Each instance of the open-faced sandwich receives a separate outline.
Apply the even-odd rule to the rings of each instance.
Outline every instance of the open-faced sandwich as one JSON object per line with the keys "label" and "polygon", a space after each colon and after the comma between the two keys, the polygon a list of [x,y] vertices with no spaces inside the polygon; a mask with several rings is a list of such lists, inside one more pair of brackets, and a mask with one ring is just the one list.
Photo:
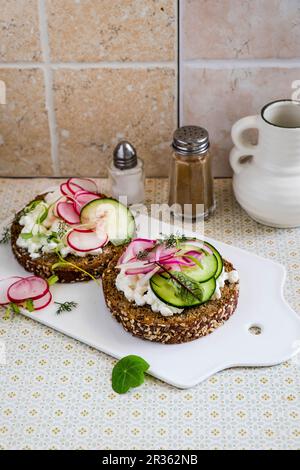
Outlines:
{"label": "open-faced sandwich", "polygon": [[147,340],[165,343],[180,343],[190,341],[208,334],[221,325],[233,314],[237,306],[239,291],[239,275],[231,263],[223,258],[211,244],[194,239],[172,236],[164,240],[134,239],[123,251],[122,255],[116,254],[103,273],[103,287],[106,303],[112,314],[123,326],[128,331],[137,336]]}
{"label": "open-faced sandwich", "polygon": [[55,272],[61,282],[67,283],[81,281],[90,279],[90,275],[97,278],[101,275],[103,270],[114,255],[120,251],[120,245],[129,242],[134,234],[135,226],[134,218],[128,208],[117,201],[99,193],[95,181],[88,179],[71,178],[53,191],[38,196],[16,215],[11,227],[11,242],[13,253],[20,264],[28,271],[42,277],[47,278]]}

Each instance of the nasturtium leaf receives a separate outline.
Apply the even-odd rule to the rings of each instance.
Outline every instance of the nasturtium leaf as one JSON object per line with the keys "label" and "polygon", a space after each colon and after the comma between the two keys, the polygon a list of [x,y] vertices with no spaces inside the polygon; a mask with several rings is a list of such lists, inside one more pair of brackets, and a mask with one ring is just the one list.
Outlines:
{"label": "nasturtium leaf", "polygon": [[117,362],[113,369],[112,374],[112,387],[115,392],[120,394],[124,394],[131,388],[137,387],[144,383],[144,373],[149,369],[150,365],[142,358],[138,356],[134,355],[128,355]]}

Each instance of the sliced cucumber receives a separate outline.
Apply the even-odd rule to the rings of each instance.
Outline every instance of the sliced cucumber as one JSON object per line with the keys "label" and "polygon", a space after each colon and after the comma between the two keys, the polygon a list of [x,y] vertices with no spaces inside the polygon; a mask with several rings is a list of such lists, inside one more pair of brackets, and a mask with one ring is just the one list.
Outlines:
{"label": "sliced cucumber", "polygon": [[[198,282],[205,282],[211,278],[214,277],[218,269],[218,260],[214,254],[206,254],[200,261],[195,258],[191,258],[194,262],[198,262],[196,266],[191,268],[185,268],[183,272],[194,280]],[[189,245],[188,243],[180,246],[183,250],[197,251],[203,254],[202,248],[197,247],[193,245]]]}
{"label": "sliced cucumber", "polygon": [[179,308],[190,307],[200,305],[206,302],[211,298],[215,291],[216,285],[216,281],[214,277],[203,283],[193,282],[192,280],[193,289],[196,294],[195,298],[190,292],[183,293],[180,284],[178,284],[172,279],[170,275],[162,273],[164,274],[155,274],[150,280],[150,286],[155,295],[164,303]]}
{"label": "sliced cucumber", "polygon": [[88,223],[103,225],[103,229],[107,234],[110,241],[115,245],[120,245],[128,241],[133,237],[135,230],[135,221],[133,215],[127,207],[116,200],[109,198],[103,198],[94,200],[85,205],[81,211],[80,215],[81,223],[84,224],[90,224]]}
{"label": "sliced cucumber", "polygon": [[214,276],[216,280],[219,276],[220,276],[223,270],[223,262],[222,258],[220,254],[213,245],[212,245],[206,241],[203,244],[209,247],[213,252],[216,258],[218,263],[218,267],[216,272]]}

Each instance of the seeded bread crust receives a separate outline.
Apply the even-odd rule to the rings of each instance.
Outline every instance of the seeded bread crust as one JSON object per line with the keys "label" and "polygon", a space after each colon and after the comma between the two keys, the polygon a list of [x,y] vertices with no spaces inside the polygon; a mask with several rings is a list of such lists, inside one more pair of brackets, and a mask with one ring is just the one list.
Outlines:
{"label": "seeded bread crust", "polygon": [[[169,344],[183,343],[191,341],[206,335],[210,333],[223,324],[234,312],[237,306],[239,293],[239,283],[231,284],[227,280],[222,290],[222,297],[218,300],[212,300],[200,306],[187,308],[182,314],[177,314],[167,317],[152,311],[150,306],[146,305],[141,307],[134,304],[128,301],[122,292],[118,291],[115,284],[118,271],[116,267],[118,256],[115,256],[104,271],[102,276],[103,288],[106,303],[113,316],[123,325],[124,329],[134,335],[147,340]],[[224,267],[227,272],[233,269],[233,265],[229,262],[224,260]]]}
{"label": "seeded bread crust", "polygon": [[[58,256],[54,253],[44,254],[38,258],[32,259],[28,251],[24,248],[20,248],[16,243],[22,228],[19,221],[23,211],[19,211],[16,215],[11,227],[11,246],[15,257],[20,264],[28,271],[36,275],[44,278],[48,278],[53,274],[52,265],[59,261]],[[88,255],[81,257],[71,254],[67,255],[64,259],[91,274],[96,278],[101,277],[103,271],[111,259],[123,249],[120,247],[116,247],[109,242],[103,249],[103,253],[96,255]],[[58,277],[60,283],[72,283],[90,280],[91,278],[81,271],[70,266],[55,269],[55,273]],[[36,197],[34,200],[43,200],[46,194],[43,194]]]}

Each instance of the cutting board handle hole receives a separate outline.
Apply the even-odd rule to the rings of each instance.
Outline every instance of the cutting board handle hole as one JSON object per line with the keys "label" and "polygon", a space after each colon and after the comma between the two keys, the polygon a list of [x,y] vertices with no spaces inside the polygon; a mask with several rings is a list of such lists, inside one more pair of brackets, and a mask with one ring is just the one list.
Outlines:
{"label": "cutting board handle hole", "polygon": [[261,335],[262,333],[262,327],[256,324],[251,325],[248,329],[249,333],[251,333],[253,335]]}

